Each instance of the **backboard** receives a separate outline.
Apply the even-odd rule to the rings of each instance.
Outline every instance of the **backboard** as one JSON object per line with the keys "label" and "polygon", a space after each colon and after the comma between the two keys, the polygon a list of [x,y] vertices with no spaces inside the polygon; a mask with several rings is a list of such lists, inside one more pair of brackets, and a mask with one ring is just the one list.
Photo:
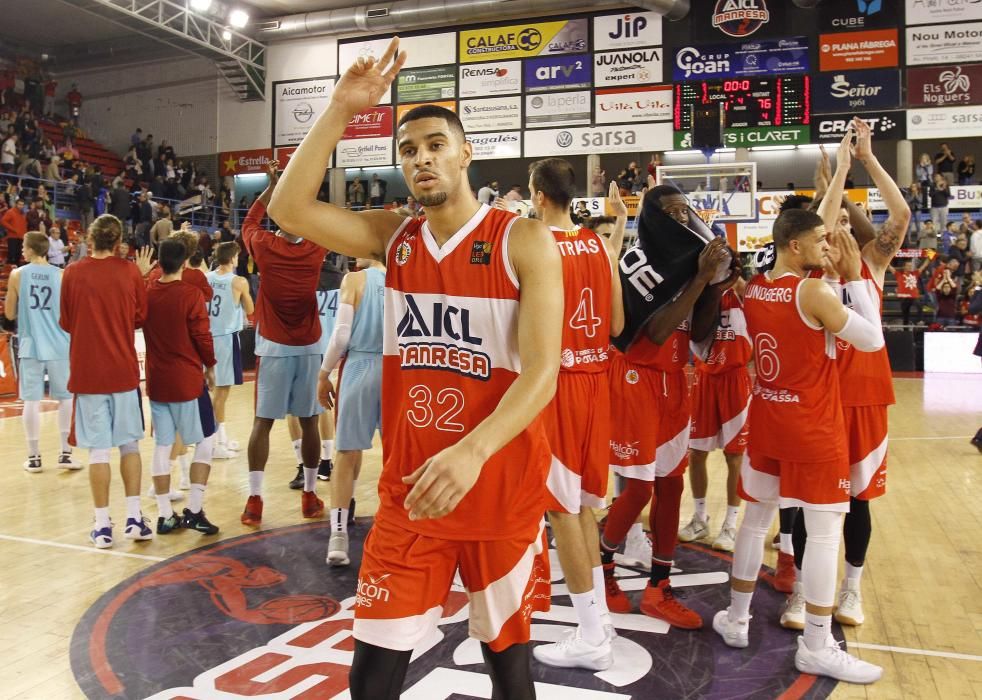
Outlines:
{"label": "backboard", "polygon": [[744,222],[757,220],[756,196],[757,192],[756,162],[738,162],[734,163],[714,163],[691,165],[663,165],[656,168],[656,183],[675,186],[683,192],[692,207],[707,224],[730,222]]}

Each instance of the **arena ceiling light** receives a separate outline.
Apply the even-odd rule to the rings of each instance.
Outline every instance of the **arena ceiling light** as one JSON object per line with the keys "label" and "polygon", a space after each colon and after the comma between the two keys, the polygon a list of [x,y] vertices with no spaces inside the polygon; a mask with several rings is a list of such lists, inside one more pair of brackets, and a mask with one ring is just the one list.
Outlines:
{"label": "arena ceiling light", "polygon": [[249,20],[249,15],[243,9],[233,9],[229,15],[229,22],[232,27],[239,29],[244,28],[247,24]]}
{"label": "arena ceiling light", "polygon": [[198,12],[205,13],[210,9],[212,4],[212,0],[190,0],[190,8]]}
{"label": "arena ceiling light", "polygon": [[231,42],[232,34],[229,28],[227,27],[223,29],[221,36],[222,36],[222,40],[226,42]]}

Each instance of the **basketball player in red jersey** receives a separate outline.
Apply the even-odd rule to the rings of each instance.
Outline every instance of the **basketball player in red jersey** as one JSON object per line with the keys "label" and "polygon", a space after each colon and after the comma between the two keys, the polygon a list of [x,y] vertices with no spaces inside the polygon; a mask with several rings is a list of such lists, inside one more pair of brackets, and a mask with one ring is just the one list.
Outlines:
{"label": "basketball player in red jersey", "polygon": [[[727,258],[725,242],[717,237],[700,254],[697,273],[678,298],[657,312],[625,354],[615,353],[610,366],[611,441],[609,457],[611,468],[625,479],[625,486],[609,511],[600,544],[608,607],[612,612],[629,613],[632,605],[614,579],[614,554],[645,507],[650,502],[649,522],[652,539],[650,579],[642,599],[640,611],[683,629],[700,629],[702,618],[675,598],[668,580],[677,540],[683,477],[687,464],[690,412],[688,387],[684,369],[688,362],[690,340],[701,343],[710,337],[715,327],[722,292],[736,281],[737,272],[720,285],[708,285],[720,264]],[[645,197],[654,198],[661,210],[684,225],[688,225],[689,209],[684,195],[674,187],[663,185],[650,189]]]}
{"label": "basketball player in red jersey", "polygon": [[550,450],[539,415],[554,395],[560,361],[563,311],[562,265],[554,238],[545,225],[476,202],[466,172],[473,155],[456,114],[432,105],[415,108],[401,118],[397,132],[398,153],[407,185],[426,211],[426,218],[406,219],[391,211],[350,212],[316,200],[330,156],[352,117],[381,100],[406,59],[394,38],[380,59],[362,58],[340,78],[329,104],[292,158],[270,204],[270,212],[287,230],[303,230],[306,238],[346,255],[384,261],[387,269],[383,353],[383,467],[379,485],[380,506],[364,547],[355,608],[355,649],[349,683],[353,700],[398,698],[413,650],[429,648],[436,640],[435,629],[457,571],[470,598],[470,634],[481,642],[496,697],[520,700],[534,697],[528,646],[531,613],[547,608],[550,594],[542,521]]}
{"label": "basketball player in red jersey", "polygon": [[751,347],[743,307],[743,295],[746,285],[742,277],[721,298],[720,319],[708,357],[704,361],[695,353],[695,379],[692,389],[693,414],[690,435],[690,482],[695,508],[693,518],[679,533],[679,541],[686,542],[702,539],[709,534],[709,517],[706,510],[706,496],[708,488],[707,462],[708,452],[722,448],[727,468],[727,514],[712,545],[715,550],[733,551],[737,518],[741,503],[737,490],[740,467],[746,447],[749,433],[747,421],[751,391],[751,384],[747,368],[751,355]]}
{"label": "basketball player in red jersey", "polygon": [[[849,509],[848,451],[835,359],[835,338],[843,339],[864,353],[880,349],[884,343],[878,308],[861,276],[859,248],[850,236],[832,234],[832,249],[821,217],[811,211],[791,210],[779,215],[773,230],[777,261],[773,270],[755,277],[747,287],[744,306],[754,350],[756,378],[750,410],[750,444],[741,472],[740,489],[747,506],[737,537],[731,576],[731,604],[713,618],[713,627],[729,646],[743,648],[749,645],[749,607],[762,559],[764,539],[779,505],[801,507],[812,539],[803,563],[802,580],[806,602],[806,625],[794,660],[798,671],[860,683],[875,682],[883,671],[844,652],[830,634],[842,513]],[[845,282],[855,309],[844,306],[830,287],[821,280],[808,277],[809,273],[832,265]],[[839,166],[849,169],[852,129],[839,147]]]}
{"label": "basketball player in red jersey", "polygon": [[606,604],[597,525],[593,509],[604,507],[608,478],[609,422],[609,385],[607,375],[610,339],[623,330],[624,312],[617,264],[628,213],[614,182],[610,184],[611,202],[620,210],[615,232],[608,241],[589,229],[576,227],[568,214],[575,189],[575,172],[566,160],[551,158],[531,164],[529,187],[537,218],[550,227],[563,262],[565,302],[561,364],[556,394],[542,416],[553,455],[547,482],[547,510],[564,576],[580,625],[557,643],[537,646],[534,651],[535,659],[552,666],[605,670],[613,664],[612,647],[614,633]]}
{"label": "basketball player in red jersey", "polygon": [[[887,408],[895,402],[889,358],[885,347],[871,353],[860,352],[840,339],[836,351],[843,409],[848,440],[850,471],[850,508],[844,519],[843,530],[845,545],[845,577],[841,585],[835,617],[840,624],[859,625],[864,622],[860,583],[871,534],[870,501],[884,494],[886,490],[887,426]],[[862,163],[880,192],[889,212],[887,220],[873,238],[862,247],[861,276],[869,294],[881,309],[886,271],[902,245],[910,217],[910,210],[901,191],[873,154],[871,130],[868,124],[858,119],[853,122],[856,133],[855,158]],[[827,225],[834,222],[839,226],[837,233],[844,236],[850,235],[848,226],[841,224],[843,211],[834,206],[824,207],[825,200],[839,201],[846,175],[839,162],[820,210]],[[801,604],[793,598],[803,593],[797,585],[781,622],[787,626],[801,628]],[[796,523],[795,560],[800,570],[806,542],[806,525],[800,517]],[[826,277],[826,281],[842,298],[844,305],[852,307],[852,301],[840,277]]]}

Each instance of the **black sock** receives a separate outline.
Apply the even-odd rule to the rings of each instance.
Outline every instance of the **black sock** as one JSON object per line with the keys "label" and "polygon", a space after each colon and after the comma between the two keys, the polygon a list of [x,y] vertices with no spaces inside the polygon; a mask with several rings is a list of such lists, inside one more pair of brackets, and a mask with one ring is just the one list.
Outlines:
{"label": "black sock", "polygon": [[652,560],[649,580],[652,586],[657,586],[662,581],[669,578],[671,568],[671,564],[666,564]]}

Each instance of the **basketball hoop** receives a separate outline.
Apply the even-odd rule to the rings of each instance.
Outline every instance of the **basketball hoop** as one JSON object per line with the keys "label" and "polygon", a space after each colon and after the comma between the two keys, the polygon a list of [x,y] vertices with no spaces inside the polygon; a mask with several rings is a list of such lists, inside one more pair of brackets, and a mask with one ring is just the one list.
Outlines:
{"label": "basketball hoop", "polygon": [[712,226],[722,211],[717,209],[702,209],[694,211],[707,226]]}

